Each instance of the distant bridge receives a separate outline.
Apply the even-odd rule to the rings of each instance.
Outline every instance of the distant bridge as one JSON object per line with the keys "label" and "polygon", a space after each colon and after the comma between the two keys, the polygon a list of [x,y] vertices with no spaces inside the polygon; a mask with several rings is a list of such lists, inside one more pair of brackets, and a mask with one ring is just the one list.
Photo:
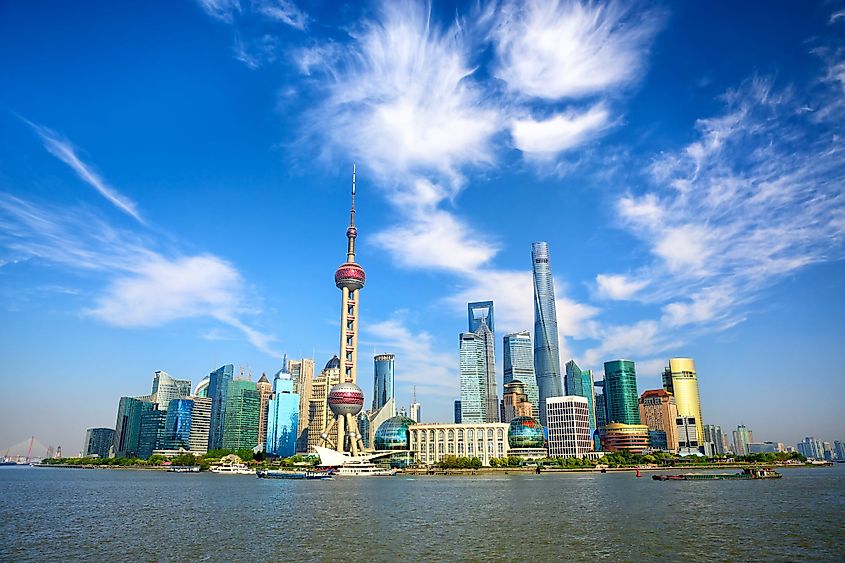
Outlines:
{"label": "distant bridge", "polygon": [[33,436],[32,436],[6,448],[0,449],[0,454],[8,460],[23,461],[30,461],[36,459],[41,459],[52,456],[52,447],[45,446]]}

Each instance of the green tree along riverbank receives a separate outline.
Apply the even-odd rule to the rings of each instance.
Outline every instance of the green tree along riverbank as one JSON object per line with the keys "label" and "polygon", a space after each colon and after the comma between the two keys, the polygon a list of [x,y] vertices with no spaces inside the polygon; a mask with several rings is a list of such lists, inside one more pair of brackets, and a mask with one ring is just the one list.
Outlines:
{"label": "green tree along riverbank", "polygon": [[42,465],[65,466],[120,467],[149,468],[164,468],[172,466],[200,466],[201,470],[206,470],[226,456],[234,453],[247,465],[254,468],[283,467],[292,467],[305,464],[312,465],[317,464],[317,456],[311,456],[297,455],[289,458],[269,460],[265,458],[264,453],[253,453],[250,449],[235,450],[217,449],[200,456],[187,453],[167,458],[161,455],[153,455],[147,460],[136,458],[98,458],[94,457],[45,459],[41,461]]}

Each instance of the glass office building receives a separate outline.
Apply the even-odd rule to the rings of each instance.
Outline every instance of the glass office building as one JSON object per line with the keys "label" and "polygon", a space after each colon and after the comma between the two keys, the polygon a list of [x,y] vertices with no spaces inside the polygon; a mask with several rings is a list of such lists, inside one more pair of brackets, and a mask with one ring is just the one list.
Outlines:
{"label": "glass office building", "polygon": [[244,380],[230,380],[228,384],[225,404],[222,443],[222,448],[231,450],[248,449],[256,448],[258,437],[260,398],[255,382]]}
{"label": "glass office building", "polygon": [[526,394],[532,406],[532,416],[539,417],[539,392],[535,374],[533,348],[531,338],[528,330],[516,333],[505,335],[503,339],[503,358],[504,372],[503,383],[506,385],[516,380],[522,383]]}
{"label": "glass office building", "polygon": [[486,363],[484,353],[484,339],[473,333],[461,333],[460,338],[460,390],[461,394],[460,405],[461,423],[483,423],[485,419],[486,377],[485,369]]}
{"label": "glass office building", "polygon": [[159,404],[160,410],[167,410],[171,400],[179,398],[185,398],[191,396],[191,382],[188,380],[180,380],[172,378],[170,375],[163,371],[155,371],[153,379],[151,401]]}
{"label": "glass office building", "polygon": [[115,430],[110,428],[91,428],[86,431],[84,454],[85,457],[96,456],[100,458],[107,458],[114,443]]}
{"label": "glass office building", "polygon": [[573,361],[571,360],[565,364],[565,378],[564,383],[566,396],[578,396],[585,397],[588,402],[589,416],[591,432],[596,429],[594,378],[591,370],[583,370]]}
{"label": "glass office building", "polygon": [[548,246],[547,242],[534,242],[532,246],[532,263],[534,298],[534,365],[539,393],[540,421],[542,425],[546,426],[545,400],[549,397],[563,396],[562,390],[558,333],[553,276],[551,271]]}
{"label": "glass office building", "polygon": [[300,397],[294,390],[294,381],[283,374],[274,380],[273,394],[268,404],[267,423],[267,433],[265,445],[265,450],[269,454],[281,457],[289,457],[295,455],[296,451],[298,432]]}
{"label": "glass office building", "polygon": [[182,449],[191,451],[191,439],[192,419],[194,404],[193,399],[174,399],[169,402],[165,421],[164,436],[162,443],[158,449],[177,450]]}
{"label": "glass office building", "polygon": [[114,448],[116,457],[132,458],[138,456],[141,426],[141,421],[143,413],[153,408],[153,404],[148,401],[132,397],[120,397],[115,429]]}
{"label": "glass office building", "polygon": [[373,410],[377,410],[383,407],[389,400],[395,396],[394,378],[395,356],[392,354],[379,354],[374,357],[374,387]]}
{"label": "glass office building", "polygon": [[619,423],[627,425],[639,425],[640,421],[635,363],[628,360],[615,360],[604,363],[604,393],[606,404],[607,423]]}
{"label": "glass office building", "polygon": [[234,372],[234,366],[231,364],[227,364],[210,373],[206,396],[212,400],[208,447],[209,450],[219,449],[223,447],[223,433],[225,417],[226,402],[229,384],[233,380]]}
{"label": "glass office building", "polygon": [[374,449],[379,451],[386,450],[409,450],[409,428],[416,423],[413,419],[400,415],[391,418],[382,423],[376,431],[374,437]]}
{"label": "glass office building", "polygon": [[156,449],[162,449],[167,411],[158,409],[156,403],[151,403],[151,408],[142,413],[137,457],[144,459],[148,459]]}

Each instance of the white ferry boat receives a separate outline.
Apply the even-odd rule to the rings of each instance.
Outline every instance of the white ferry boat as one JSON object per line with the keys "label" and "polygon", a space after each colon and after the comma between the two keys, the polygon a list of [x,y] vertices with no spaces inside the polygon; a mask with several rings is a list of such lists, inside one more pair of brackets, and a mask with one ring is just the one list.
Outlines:
{"label": "white ferry boat", "polygon": [[378,457],[383,457],[391,454],[393,452],[383,452],[372,454],[357,456],[352,456],[326,448],[315,446],[314,448],[320,457],[320,467],[332,468],[335,476],[339,477],[352,476],[392,476],[397,473],[397,469],[387,469],[374,464],[371,460]]}
{"label": "white ferry boat", "polygon": [[222,457],[220,464],[211,467],[210,471],[214,473],[221,474],[255,475],[256,471],[243,464],[241,459],[238,456],[231,454],[223,458]]}

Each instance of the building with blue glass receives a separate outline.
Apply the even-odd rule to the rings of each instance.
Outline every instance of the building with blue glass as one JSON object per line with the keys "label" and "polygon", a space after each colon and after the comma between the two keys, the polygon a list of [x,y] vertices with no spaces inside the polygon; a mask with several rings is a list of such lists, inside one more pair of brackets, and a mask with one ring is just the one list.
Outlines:
{"label": "building with blue glass", "polygon": [[379,354],[374,357],[374,385],[373,410],[377,410],[383,407],[389,400],[395,396],[394,376],[395,358],[394,354]]}
{"label": "building with blue glass", "polygon": [[532,416],[539,417],[539,394],[534,367],[534,358],[531,338],[528,330],[503,336],[503,357],[504,373],[503,380],[504,386],[517,380],[523,384],[524,390],[532,407]]}
{"label": "building with blue glass", "polygon": [[475,333],[461,333],[460,338],[460,394],[461,423],[481,423],[485,422],[486,405],[485,401],[486,395],[486,360],[484,352],[484,339]]}
{"label": "building with blue glass", "polygon": [[399,415],[388,419],[378,427],[374,435],[374,449],[378,451],[391,450],[409,450],[409,428],[416,423],[412,418]]}
{"label": "building with blue glass", "polygon": [[289,375],[282,374],[274,379],[273,386],[273,394],[268,404],[267,421],[267,432],[265,450],[268,454],[280,457],[292,457],[296,452],[298,432],[300,397],[294,390],[294,382]]}
{"label": "building with blue glass", "polygon": [[191,442],[192,418],[194,407],[194,403],[193,399],[182,398],[178,399],[173,399],[169,402],[166,413],[163,442],[157,449],[176,450],[182,449],[187,451],[191,451]]}
{"label": "building with blue glass", "polygon": [[493,301],[483,301],[479,302],[472,302],[468,303],[468,332],[476,332],[481,325],[483,321],[492,332],[495,332]]}
{"label": "building with blue glass", "polygon": [[233,380],[234,374],[234,366],[231,364],[227,364],[210,373],[206,396],[211,399],[211,415],[209,429],[208,449],[211,450],[222,448],[225,417],[226,401],[228,393],[229,383]]}
{"label": "building with blue glass", "polygon": [[564,380],[565,394],[568,396],[578,396],[585,397],[588,403],[590,426],[592,432],[598,427],[596,426],[594,381],[592,370],[583,370],[573,361],[571,360],[565,364],[565,376]]}
{"label": "building with blue glass", "polygon": [[534,365],[539,394],[540,421],[543,426],[547,425],[545,403],[547,397],[557,397],[563,394],[562,390],[558,332],[553,277],[550,265],[548,245],[546,242],[534,242],[532,246],[532,264],[534,299]]}
{"label": "building with blue glass", "polygon": [[158,409],[157,403],[150,403],[151,407],[142,413],[137,457],[141,459],[148,459],[156,449],[162,449],[167,411]]}

